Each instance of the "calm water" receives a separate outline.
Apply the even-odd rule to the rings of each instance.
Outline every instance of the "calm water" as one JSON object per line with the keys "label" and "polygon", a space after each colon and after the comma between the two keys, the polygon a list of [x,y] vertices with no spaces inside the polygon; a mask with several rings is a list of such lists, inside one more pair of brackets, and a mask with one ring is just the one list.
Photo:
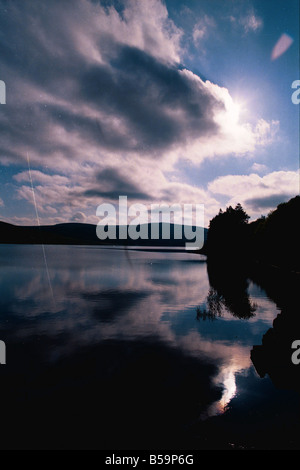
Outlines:
{"label": "calm water", "polygon": [[205,260],[192,253],[127,251],[112,248],[51,246],[0,246],[0,339],[6,342],[7,364],[0,367],[2,402],[4,409],[1,443],[2,448],[68,448],[72,447],[109,449],[192,448],[253,448],[297,447],[299,442],[299,395],[293,386],[278,384],[270,372],[260,378],[250,358],[253,345],[261,345],[263,336],[273,325],[273,321],[281,312],[283,306],[269,295],[260,284],[239,273],[230,279],[230,267],[223,267],[223,273],[208,273]]}

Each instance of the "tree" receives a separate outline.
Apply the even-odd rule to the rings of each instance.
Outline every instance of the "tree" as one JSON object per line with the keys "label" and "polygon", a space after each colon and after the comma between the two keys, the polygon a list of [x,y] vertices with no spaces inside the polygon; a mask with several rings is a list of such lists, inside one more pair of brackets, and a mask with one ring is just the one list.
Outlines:
{"label": "tree", "polygon": [[234,208],[231,206],[227,207],[224,212],[220,209],[219,213],[210,221],[207,240],[207,245],[205,248],[207,255],[212,256],[243,256],[244,254],[243,250],[247,249],[246,245],[247,241],[247,233],[246,228],[250,217],[245,211],[239,202]]}

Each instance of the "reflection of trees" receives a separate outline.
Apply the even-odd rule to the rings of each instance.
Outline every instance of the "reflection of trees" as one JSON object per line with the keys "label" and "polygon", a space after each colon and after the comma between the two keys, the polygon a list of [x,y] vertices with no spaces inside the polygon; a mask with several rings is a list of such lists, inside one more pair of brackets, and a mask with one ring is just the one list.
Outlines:
{"label": "reflection of trees", "polygon": [[206,307],[197,307],[196,312],[196,319],[200,321],[200,319],[205,321],[207,319],[211,321],[214,321],[217,317],[221,317],[222,315],[222,308],[223,310],[222,303],[222,297],[212,288],[210,288],[206,301],[207,305],[207,309]]}
{"label": "reflection of trees", "polygon": [[254,304],[250,301],[248,293],[248,281],[245,269],[240,264],[236,263],[229,266],[229,262],[225,264],[223,263],[213,262],[208,260],[207,267],[208,275],[211,288],[208,295],[207,300],[208,309],[212,314],[220,316],[223,306],[234,316],[240,318],[248,319],[254,316],[256,308]]}
{"label": "reflection of trees", "polygon": [[207,297],[207,303],[209,310],[215,317],[217,316],[221,317],[222,315],[222,308],[223,298],[219,295],[217,291],[211,287],[209,291],[209,293]]}
{"label": "reflection of trees", "polygon": [[207,241],[203,251],[207,254],[207,268],[209,280],[211,288],[207,298],[207,302],[209,314],[213,317],[219,316],[224,306],[233,316],[246,319],[251,318],[256,310],[254,305],[250,302],[248,294],[248,276],[246,271],[247,259],[247,235],[248,221],[249,217],[240,204],[237,204],[235,208],[228,207],[224,213],[222,210],[210,221],[209,227]]}
{"label": "reflection of trees", "polygon": [[273,327],[268,330],[264,335],[260,345],[254,345],[251,354],[251,358],[258,374],[262,377],[268,374],[275,386],[280,389],[286,389],[300,391],[300,366],[295,366],[292,362],[291,357],[293,351],[291,347],[293,341],[300,338],[300,319],[299,310],[300,306],[299,289],[299,275],[292,274],[278,269],[274,269],[261,266],[259,269],[253,269],[251,277],[255,282],[264,289],[268,296],[277,306],[282,312],[273,320]]}

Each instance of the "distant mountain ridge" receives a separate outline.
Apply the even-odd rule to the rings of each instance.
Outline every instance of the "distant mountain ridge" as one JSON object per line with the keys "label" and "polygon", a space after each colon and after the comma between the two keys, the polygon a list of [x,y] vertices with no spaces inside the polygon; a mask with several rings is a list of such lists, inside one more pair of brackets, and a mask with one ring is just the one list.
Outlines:
{"label": "distant mountain ridge", "polygon": [[[186,237],[184,231],[184,226],[180,226],[173,224],[160,223],[156,224],[152,224],[152,228],[154,227],[159,230],[159,239],[153,239],[151,237],[151,224],[144,224],[140,226],[136,226],[137,230],[141,228],[146,229],[148,234],[148,239],[141,239],[133,240],[128,237],[125,239],[119,239],[120,226],[111,227],[116,228],[116,239],[112,239],[100,240],[97,236],[96,229],[96,225],[80,223],[64,223],[55,225],[33,226],[19,226],[0,221],[0,243],[5,244],[51,244],[74,245],[107,245],[130,246],[149,246],[176,247],[185,247],[186,244],[194,241]],[[165,240],[162,236],[162,231],[167,229],[168,227],[170,231],[170,238]],[[181,229],[182,239],[176,239],[174,233],[176,229]],[[208,230],[204,228],[204,241]],[[196,227],[192,227],[194,232]],[[128,227],[125,227],[127,231],[128,234]]]}

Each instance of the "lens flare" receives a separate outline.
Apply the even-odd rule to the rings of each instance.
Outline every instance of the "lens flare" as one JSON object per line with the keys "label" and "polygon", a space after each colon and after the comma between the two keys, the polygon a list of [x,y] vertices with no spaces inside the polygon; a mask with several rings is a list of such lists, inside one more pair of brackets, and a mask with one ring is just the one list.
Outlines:
{"label": "lens flare", "polygon": [[294,41],[292,37],[287,34],[283,33],[275,45],[272,52],[271,56],[271,60],[276,60],[288,50]]}

